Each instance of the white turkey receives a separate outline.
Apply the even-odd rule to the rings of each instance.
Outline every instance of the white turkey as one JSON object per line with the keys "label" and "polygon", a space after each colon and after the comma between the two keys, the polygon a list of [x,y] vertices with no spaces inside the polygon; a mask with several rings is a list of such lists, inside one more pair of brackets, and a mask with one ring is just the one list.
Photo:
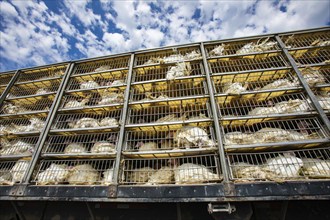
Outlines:
{"label": "white turkey", "polygon": [[224,44],[222,44],[218,46],[215,46],[215,48],[209,52],[209,56],[220,56],[225,55],[225,51],[226,45]]}
{"label": "white turkey", "polygon": [[160,63],[164,63],[163,59],[159,57],[152,57],[142,65],[147,65]]}
{"label": "white turkey", "polygon": [[22,160],[18,160],[15,164],[10,171],[10,172],[12,176],[12,181],[13,183],[22,181],[23,177],[25,173],[28,169],[30,162],[31,161]]}
{"label": "white turkey", "polygon": [[15,114],[28,111],[27,109],[17,104],[15,105],[11,103],[7,103],[9,104],[5,104],[3,107],[3,112],[6,114]]}
{"label": "white turkey", "polygon": [[87,153],[87,149],[86,148],[83,144],[77,143],[71,143],[67,145],[64,150],[64,154],[74,154]]}
{"label": "white turkey", "polygon": [[317,98],[320,105],[324,110],[330,110],[330,97],[328,96],[316,96],[316,98]]}
{"label": "white turkey", "polygon": [[298,84],[294,82],[292,82],[287,79],[278,79],[280,80],[276,80],[273,82],[268,84],[261,88],[255,90],[269,90],[273,89],[286,88],[295,87],[299,85],[299,82]]}
{"label": "white turkey", "polygon": [[95,184],[98,179],[99,175],[98,173],[91,165],[87,164],[83,164],[81,165],[77,165],[72,168],[71,167],[70,173],[68,177],[68,182],[73,185],[91,185]]}
{"label": "white turkey", "polygon": [[303,134],[296,131],[290,130],[286,130],[278,128],[270,128],[266,127],[259,130],[253,135],[259,142],[260,143],[278,142],[295,141],[303,140],[308,139],[308,135]]}
{"label": "white turkey", "polygon": [[102,119],[101,119],[99,123],[99,126],[104,127],[119,126],[119,123],[117,119],[116,118],[106,117]]}
{"label": "white turkey", "polygon": [[94,70],[94,72],[96,72],[109,70],[112,68],[108,65],[103,65],[99,67]]}
{"label": "white turkey", "polygon": [[0,170],[0,185],[13,185],[11,173],[7,172],[9,171]]}
{"label": "white turkey", "polygon": [[316,39],[318,40],[313,41],[310,46],[329,46],[330,44],[330,40]]}
{"label": "white turkey", "polygon": [[95,143],[91,149],[91,153],[115,153],[116,151],[116,145],[106,141],[99,141]]}
{"label": "white turkey", "polygon": [[330,160],[325,160],[310,158],[302,158],[303,166],[301,169],[301,173],[306,176],[311,177],[313,177],[318,178],[316,177],[330,178]]}
{"label": "white turkey", "polygon": [[277,45],[277,42],[271,41],[269,41],[269,38],[268,38],[261,42],[259,41],[262,39],[260,39],[255,43],[253,42],[246,44],[240,49],[236,51],[236,54],[240,55],[249,53],[260,52],[268,51],[269,50],[274,49],[275,45]]}
{"label": "white turkey", "polygon": [[128,174],[127,177],[128,182],[133,183],[138,183],[136,184],[142,183],[146,183],[150,177],[151,176],[156,172],[156,170],[150,167],[142,167],[144,168],[139,168],[131,170]]}
{"label": "white turkey", "polygon": [[[319,84],[323,84],[326,83],[326,80],[322,74],[320,74],[317,68],[311,67],[307,66],[309,67],[305,67],[302,71],[301,69],[301,74],[302,74],[304,78],[307,82],[309,86],[314,86]],[[299,81],[297,77],[294,77],[294,83],[299,84]]]}
{"label": "white turkey", "polygon": [[37,184],[42,185],[46,185],[59,184],[67,181],[67,179],[70,173],[69,168],[66,164],[58,164],[52,163],[47,169],[37,175]]}
{"label": "white turkey", "polygon": [[148,142],[144,143],[142,142],[138,142],[135,147],[136,148],[137,148],[139,152],[146,151],[154,151],[158,150],[158,146],[157,143],[153,142]]}
{"label": "white turkey", "polygon": [[90,99],[91,96],[90,95],[80,101],[76,100],[71,100],[66,103],[64,107],[65,108],[71,108],[84,107],[86,104],[87,103],[91,100]]}
{"label": "white turkey", "polygon": [[180,62],[182,63],[177,63],[176,66],[172,66],[167,72],[166,77],[167,80],[173,80],[177,78],[178,77],[189,76],[191,72],[191,68],[190,63],[186,62]]}
{"label": "white turkey", "polygon": [[230,132],[225,134],[224,136],[225,144],[228,145],[233,145],[250,144],[254,144],[259,142],[259,140],[257,140],[253,134],[254,133],[244,133],[237,131],[235,132]]}
{"label": "white turkey", "polygon": [[110,169],[105,170],[102,174],[103,174],[102,184],[105,185],[111,185],[113,183],[114,169],[112,168]]}
{"label": "white turkey", "polygon": [[37,95],[41,95],[49,93],[51,93],[51,91],[49,89],[45,88],[41,88],[37,90],[35,94]]}
{"label": "white turkey", "polygon": [[101,97],[101,101],[97,104],[102,105],[114,104],[121,103],[124,101],[124,94],[122,93],[111,92],[111,91],[106,90],[101,92],[100,93]]}
{"label": "white turkey", "polygon": [[42,120],[38,118],[31,118],[29,119],[30,123],[29,125],[20,125],[12,124],[12,128],[11,128],[10,132],[16,133],[17,132],[26,132],[41,131],[44,126],[45,122]]}
{"label": "white turkey", "polygon": [[215,146],[215,142],[211,139],[208,136],[207,132],[201,128],[193,126],[185,126],[181,128],[177,130],[177,131],[174,135],[174,141],[177,145],[179,147],[189,148],[198,147],[213,147]]}
{"label": "white turkey", "polygon": [[16,140],[9,143],[4,147],[0,150],[0,155],[14,155],[23,154],[32,155],[32,154],[34,150],[34,145],[20,140]]}
{"label": "white turkey", "polygon": [[72,121],[68,122],[69,129],[70,128],[95,128],[100,126],[98,120],[93,118],[85,117],[87,118],[82,118],[76,121]]}
{"label": "white turkey", "polygon": [[225,94],[234,95],[238,95],[247,90],[247,84],[243,86],[242,83],[236,82],[234,83],[227,83],[223,85],[223,90]]}
{"label": "white turkey", "polygon": [[[232,171],[234,178],[242,179],[253,180],[257,179],[260,180],[276,180],[277,178],[275,173],[260,166],[256,165],[249,164],[249,163],[240,162],[238,163],[234,163],[232,166]],[[243,181],[245,180],[240,180]]]}
{"label": "white turkey", "polygon": [[170,184],[172,181],[174,177],[174,172],[172,168],[168,166],[163,166],[155,172],[150,176],[149,175],[148,182],[145,184],[148,185],[167,184]]}
{"label": "white turkey", "polygon": [[161,64],[164,63],[181,62],[183,62],[185,58],[183,55],[179,54],[175,54],[165,57],[163,57],[162,61],[160,61]]}
{"label": "white turkey", "polygon": [[90,80],[85,82],[80,83],[80,89],[91,89],[99,87],[99,84],[97,82]]}
{"label": "white turkey", "polygon": [[178,184],[191,184],[202,183],[212,181],[216,181],[220,180],[219,174],[215,174],[209,169],[203,165],[199,165],[191,163],[185,163],[183,164],[176,167],[174,167],[174,175],[175,183]]}
{"label": "white turkey", "polygon": [[200,53],[198,51],[194,50],[192,52],[188,53],[186,53],[185,58],[185,59],[190,60],[194,60],[201,59],[202,57]]}
{"label": "white turkey", "polygon": [[268,159],[264,165],[265,168],[275,173],[280,178],[289,178],[298,177],[300,169],[303,165],[303,161],[301,159],[294,156],[286,155],[280,155],[280,156],[273,158]]}
{"label": "white turkey", "polygon": [[125,85],[125,82],[122,80],[115,80],[109,85],[114,86],[120,86]]}

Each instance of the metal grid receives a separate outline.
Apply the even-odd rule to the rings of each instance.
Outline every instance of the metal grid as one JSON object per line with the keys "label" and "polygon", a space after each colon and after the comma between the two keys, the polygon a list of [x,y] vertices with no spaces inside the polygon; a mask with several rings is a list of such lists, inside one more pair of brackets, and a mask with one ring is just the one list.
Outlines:
{"label": "metal grid", "polygon": [[[203,66],[201,62],[199,61],[195,61],[197,62],[182,62],[169,65],[142,67],[137,68],[133,69],[132,82],[144,82],[158,80],[167,80],[171,81],[189,76],[188,78],[200,77],[204,75]],[[176,70],[175,74],[172,70]]]}
{"label": "metal grid", "polygon": [[85,108],[91,108],[99,106],[106,106],[113,105],[115,106],[122,105],[124,101],[124,91],[122,90],[110,90],[104,89],[102,90],[98,90],[98,92],[73,93],[66,94],[63,96],[60,109],[64,109]]}
{"label": "metal grid", "polygon": [[280,49],[279,46],[276,41],[273,37],[265,37],[263,38],[240,41],[227,42],[218,44],[215,44],[209,45],[205,47],[207,54],[208,57],[218,56],[237,55],[241,55],[253,53],[261,53],[269,51],[278,50]]}
{"label": "metal grid", "polygon": [[49,135],[48,139],[44,145],[42,155],[54,155],[54,156],[63,154],[67,155],[92,154],[113,154],[116,152],[116,148],[118,141],[118,132],[108,132],[106,133],[87,134],[65,135],[66,136],[60,135]]}
{"label": "metal grid", "polygon": [[290,53],[293,57],[294,58],[297,65],[302,65],[321,64],[326,64],[330,62],[330,50],[326,48],[318,48],[316,49],[311,49],[307,51],[305,50],[299,51],[301,50],[290,51]]}
{"label": "metal grid", "polygon": [[11,73],[0,73],[0,87],[6,87],[7,85],[10,81],[14,75],[14,72],[9,72]]}
{"label": "metal grid", "polygon": [[31,182],[40,185],[109,185],[113,184],[113,178],[114,160],[110,159],[87,159],[89,160],[79,159],[72,160],[66,159],[68,160],[42,160],[39,165],[36,166]]}
{"label": "metal grid", "polygon": [[192,156],[172,158],[156,159],[125,159],[122,169],[122,173],[120,183],[126,185],[149,185],[172,184],[205,184],[209,183],[220,182],[222,179],[221,171],[219,161],[216,155],[205,155],[201,156]]}
{"label": "metal grid", "polygon": [[318,179],[330,178],[330,148],[320,148],[318,149],[288,151],[267,152],[261,153],[229,153],[227,154],[230,171],[230,178],[235,181],[270,181],[283,182],[289,180],[295,180]]}
{"label": "metal grid", "polygon": [[[280,120],[257,123],[250,126],[243,126],[232,124],[222,129],[224,136],[223,138],[225,147],[228,149],[230,148],[235,149],[244,148],[244,145],[267,146],[275,147],[275,142],[279,145],[284,144],[288,144],[296,142],[301,142],[306,144],[310,141],[321,141],[322,138],[326,141],[329,141],[326,132],[317,118],[303,118],[297,119]],[[261,148],[262,151],[266,149]]]}
{"label": "metal grid", "polygon": [[328,66],[316,66],[312,67],[308,66],[299,68],[299,69],[306,81],[310,87],[320,87],[329,86],[330,82],[330,66],[326,65]]}
{"label": "metal grid", "polygon": [[113,88],[121,87],[125,86],[127,78],[128,70],[124,69],[126,70],[121,70],[109,72],[104,72],[91,74],[85,75],[87,74],[74,76],[70,78],[66,91],[75,90],[95,89],[100,87],[104,88],[105,87],[109,88],[110,87],[115,87]]}
{"label": "metal grid", "polygon": [[21,72],[16,82],[16,84],[18,83],[43,80],[49,80],[51,79],[63,77],[64,74],[67,67],[67,65],[62,65],[64,66],[53,66],[45,68],[39,69],[30,70],[22,71]]}
{"label": "metal grid", "polygon": [[73,73],[73,75],[78,75],[87,73],[91,73],[102,72],[110,74],[120,74],[123,72],[119,71],[117,72],[113,70],[115,70],[124,68],[128,68],[130,57],[131,56],[124,56],[120,57],[112,58],[107,59],[92,61],[84,63],[78,64],[75,69]]}
{"label": "metal grid", "polygon": [[216,144],[214,130],[212,126],[205,128],[194,126],[190,126],[188,125],[176,130],[170,130],[153,132],[143,131],[126,131],[125,136],[124,152],[134,152],[138,154],[140,153],[144,154],[149,152],[156,153],[160,153],[161,155],[156,157],[166,156],[169,151],[173,151],[180,152],[183,148],[184,150],[199,151],[206,150],[212,148],[216,148]]}
{"label": "metal grid", "polygon": [[35,146],[38,140],[39,136],[33,136],[29,137],[23,137],[8,139],[5,137],[1,137],[0,144],[1,148],[0,149],[0,155],[1,157],[16,156],[31,156],[35,149]]}
{"label": "metal grid", "polygon": [[128,115],[127,124],[133,124],[137,125],[147,123],[157,123],[155,124],[173,122],[177,121],[179,122],[192,120],[199,119],[210,120],[210,115],[209,104],[204,102],[205,103],[188,103],[184,106],[178,105],[180,106],[176,106],[160,105],[150,106],[149,108],[135,109],[130,108]]}
{"label": "metal grid", "polygon": [[186,48],[177,48],[167,49],[160,51],[150,52],[141,54],[137,54],[135,57],[135,62],[134,66],[146,65],[157,64],[162,64],[179,62],[191,60],[201,60],[202,58],[199,48],[200,47],[188,47]]}
{"label": "metal grid", "polygon": [[54,100],[54,94],[53,96],[43,97],[20,99],[13,99],[9,101],[5,101],[0,109],[0,115],[14,115],[22,113],[31,113],[39,111],[49,111]]}
{"label": "metal grid", "polygon": [[0,185],[14,185],[12,184],[17,183],[21,182],[28,167],[30,163],[30,161],[29,160],[25,160],[21,159],[23,160],[13,161],[0,161]]}
{"label": "metal grid", "polygon": [[287,48],[292,49],[296,48],[322,46],[330,45],[330,32],[328,31],[325,31],[321,32],[305,33],[301,34],[283,35],[281,37],[282,40],[285,44]]}
{"label": "metal grid", "polygon": [[12,99],[20,97],[36,95],[42,95],[54,93],[57,91],[61,82],[61,79],[53,79],[55,80],[47,81],[32,81],[28,83],[16,84],[11,88],[7,97],[7,99]]}
{"label": "metal grid", "polygon": [[52,126],[52,130],[72,129],[83,130],[86,128],[88,130],[94,129],[111,128],[115,128],[119,126],[119,122],[121,114],[121,110],[110,110],[106,112],[87,113],[67,114],[58,114],[54,120]]}
{"label": "metal grid", "polygon": [[30,118],[9,119],[0,120],[0,135],[5,135],[16,134],[25,133],[36,132],[40,132],[43,128],[44,127],[46,118],[44,117],[32,117]]}
{"label": "metal grid", "polygon": [[[323,90],[315,92],[316,97],[319,103],[324,110],[329,113],[330,111],[330,90],[327,90],[323,91],[325,90],[321,91]],[[330,88],[326,88],[329,89],[330,89]]]}
{"label": "metal grid", "polygon": [[264,90],[287,89],[293,89],[301,85],[297,80],[297,79],[293,70],[287,69],[282,70],[276,70],[257,72],[259,71],[253,72],[244,73],[225,75],[217,75],[212,77],[215,91],[215,93],[233,95],[238,95],[245,92],[258,92]]}
{"label": "metal grid", "polygon": [[254,116],[263,116],[268,117],[269,115],[280,114],[296,114],[309,112],[314,109],[310,106],[310,102],[302,92],[300,93],[293,93],[271,98],[263,101],[258,101],[258,99],[245,99],[241,98],[232,101],[226,105],[221,105],[224,103],[219,103],[220,115],[222,117],[236,117],[249,116],[247,117]]}
{"label": "metal grid", "polygon": [[275,68],[287,67],[289,65],[288,64],[282,55],[278,53],[275,53],[271,54],[267,54],[267,57],[251,59],[242,58],[232,59],[222,58],[211,60],[209,60],[209,64],[210,72],[211,74],[220,73],[235,72],[253,70],[259,70]]}
{"label": "metal grid", "polygon": [[159,85],[155,85],[151,90],[146,86],[140,85],[132,86],[130,97],[130,102],[142,101],[146,102],[151,101],[163,101],[169,99],[175,98],[179,98],[195,96],[202,96],[208,94],[206,83],[204,79],[198,81],[196,80],[189,81],[181,80],[183,81],[177,80],[173,83],[169,83],[162,85],[164,86]]}

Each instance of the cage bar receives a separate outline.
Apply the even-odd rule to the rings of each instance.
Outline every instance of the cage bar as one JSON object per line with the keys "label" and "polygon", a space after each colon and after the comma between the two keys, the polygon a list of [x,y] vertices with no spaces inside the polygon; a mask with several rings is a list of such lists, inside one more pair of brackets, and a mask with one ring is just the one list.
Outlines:
{"label": "cage bar", "polygon": [[0,142],[0,147],[1,145],[0,152],[0,158],[3,158],[17,156],[15,157],[31,156],[35,149],[39,136],[30,136],[28,137],[19,137],[11,138],[1,137]]}
{"label": "cage bar", "polygon": [[299,150],[253,153],[228,153],[227,155],[231,179],[237,182],[258,181],[270,181],[281,182],[293,180],[295,181],[300,180],[304,181],[314,179],[330,179],[330,153],[329,148],[316,148],[318,149]]}
{"label": "cage bar", "polygon": [[171,158],[155,159],[125,159],[121,172],[120,183],[126,185],[151,185],[174,184],[178,184],[182,185],[189,184],[205,184],[219,182],[222,180],[222,176],[218,157],[215,155],[202,155],[200,156],[192,156]]}
{"label": "cage bar", "polygon": [[303,65],[322,64],[328,64],[330,61],[330,53],[329,49],[325,48],[318,48],[314,49],[311,49],[307,51],[305,50],[299,50],[289,51],[290,55],[291,54],[298,66]]}
{"label": "cage bar", "polygon": [[0,119],[0,136],[5,135],[29,135],[32,133],[40,133],[41,131],[44,127],[46,118],[44,117],[37,117],[31,116],[31,118],[27,118],[7,119]]}
{"label": "cage bar", "polygon": [[3,185],[12,185],[16,183],[20,183],[22,180],[27,169],[29,165],[30,161],[26,159],[20,159],[22,160],[10,161],[0,161],[0,186]]}
{"label": "cage bar", "polygon": [[282,35],[281,38],[284,43],[285,43],[286,47],[286,48],[291,49],[309,47],[316,47],[325,46],[330,44],[330,32],[328,31],[323,31],[321,32],[306,33],[298,34],[292,34]]}
{"label": "cage bar", "polygon": [[118,132],[108,132],[106,133],[80,134],[72,135],[49,135],[48,139],[44,145],[42,153],[43,156],[65,156],[63,157],[84,155],[90,157],[91,154],[110,155],[115,156],[118,140],[118,136],[119,136]]}
{"label": "cage bar", "polygon": [[31,181],[31,183],[38,185],[109,185],[113,184],[113,177],[114,159],[77,159],[73,160],[67,159],[65,160],[41,160],[39,164],[35,168]]}
{"label": "cage bar", "polygon": [[7,86],[14,75],[15,72],[2,72],[4,73],[0,73],[0,88],[6,87]]}
{"label": "cage bar", "polygon": [[40,81],[47,81],[60,78],[64,76],[65,71],[67,67],[67,64],[60,66],[53,66],[45,68],[28,70],[22,71],[21,72],[15,84],[20,84],[24,82],[24,83]]}

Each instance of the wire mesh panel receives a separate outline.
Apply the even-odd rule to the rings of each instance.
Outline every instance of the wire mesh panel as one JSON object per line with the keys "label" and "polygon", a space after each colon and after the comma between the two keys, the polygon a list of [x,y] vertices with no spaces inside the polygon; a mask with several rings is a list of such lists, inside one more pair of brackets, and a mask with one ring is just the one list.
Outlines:
{"label": "wire mesh panel", "polygon": [[[99,72],[106,73],[112,76],[115,75],[121,75],[122,71],[117,69],[123,69],[128,68],[129,63],[130,59],[130,56],[122,56],[120,57],[116,57],[112,58],[93,61],[78,64],[75,69],[73,73],[73,75],[77,75],[89,73],[94,73]],[[101,74],[104,76],[107,74]],[[119,71],[114,71],[117,70]]]}
{"label": "wire mesh panel", "polygon": [[47,155],[58,156],[64,155],[65,156],[70,156],[84,155],[88,156],[92,154],[111,155],[115,155],[119,136],[118,132],[108,132],[106,133],[84,134],[68,135],[62,136],[64,135],[49,135],[48,139],[44,145],[42,155],[47,156]]}
{"label": "wire mesh panel", "polygon": [[30,162],[29,160],[21,159],[22,160],[12,161],[0,161],[0,185],[12,185],[16,183],[18,183],[22,181],[25,174],[29,166]]}
{"label": "wire mesh panel", "polygon": [[237,55],[241,55],[254,53],[258,53],[269,52],[275,50],[280,50],[279,46],[276,41],[273,37],[264,37],[266,38],[253,39],[249,40],[235,41],[228,42],[209,45],[205,47],[208,57],[218,56]]}
{"label": "wire mesh panel", "polygon": [[176,79],[200,77],[204,75],[205,75],[203,69],[202,63],[199,61],[195,61],[197,62],[181,62],[168,65],[157,66],[147,67],[143,67],[135,68],[133,71],[132,82],[145,82],[158,80],[167,80],[171,81]]}
{"label": "wire mesh panel", "polygon": [[58,114],[53,122],[51,130],[64,130],[89,131],[95,131],[101,129],[114,129],[118,128],[121,112],[121,110],[110,110],[106,112],[87,113],[67,114]]}
{"label": "wire mesh panel", "polygon": [[158,51],[145,53],[141,54],[137,54],[135,57],[135,66],[145,65],[158,64],[162,64],[179,62],[191,60],[198,60],[202,59],[201,53],[200,52],[199,47],[196,46],[194,47],[165,49],[165,50]]}
{"label": "wire mesh panel", "polygon": [[284,35],[280,36],[282,40],[285,44],[287,48],[292,49],[296,48],[309,47],[325,46],[330,45],[330,34],[329,30],[327,31],[315,32],[311,33],[295,34]]}
{"label": "wire mesh panel", "polygon": [[258,123],[249,126],[245,126],[230,124],[229,126],[223,127],[224,141],[225,149],[230,150],[245,150],[247,151],[273,149],[278,146],[279,147],[289,145],[300,147],[298,146],[308,147],[317,146],[318,144],[329,143],[329,138],[326,133],[320,122],[317,118],[306,118],[302,119],[296,119],[280,120]]}
{"label": "wire mesh panel", "polygon": [[172,184],[205,184],[209,183],[220,182],[222,178],[219,161],[216,155],[204,155],[202,156],[193,156],[158,159],[125,159],[122,169],[122,174],[120,179],[120,183],[126,185],[149,185]]}
{"label": "wire mesh panel", "polygon": [[328,64],[330,61],[330,50],[327,48],[319,48],[315,49],[311,49],[307,51],[303,50],[303,51],[298,50],[292,51],[290,51],[290,53],[293,57],[294,58],[297,65],[302,65],[321,64]]}
{"label": "wire mesh panel", "polygon": [[36,166],[31,182],[40,185],[105,185],[109,185],[113,184],[113,178],[114,160],[110,159],[78,159],[72,160],[66,159],[68,160],[41,160],[39,164]]}
{"label": "wire mesh panel", "polygon": [[6,119],[0,120],[0,137],[1,135],[5,135],[18,134],[16,135],[23,134],[21,135],[26,134],[28,135],[32,133],[36,133],[40,132],[43,128],[45,124],[46,118],[44,117],[33,117],[33,116],[30,118],[24,118],[10,119]]}
{"label": "wire mesh panel", "polygon": [[321,148],[317,149],[302,150],[254,153],[227,153],[230,175],[231,179],[238,182],[253,181],[270,181],[283,182],[289,180],[295,180],[318,179],[330,178],[330,148]]}
{"label": "wire mesh panel", "polygon": [[128,71],[129,70],[126,69],[122,70],[114,71],[102,72],[98,72],[90,74],[78,75],[74,75],[74,76],[70,78],[66,91],[77,90],[81,90],[101,88],[115,88],[122,87],[126,85]]}
{"label": "wire mesh panel", "polygon": [[150,123],[157,124],[161,124],[175,122],[179,122],[181,123],[186,121],[195,120],[209,121],[211,119],[209,107],[209,103],[189,103],[184,106],[179,105],[179,106],[158,105],[147,107],[149,108],[136,109],[130,108],[127,121],[127,124],[133,124],[137,126],[144,124]]}
{"label": "wire mesh panel", "polygon": [[4,73],[0,73],[0,87],[6,87],[7,85],[10,81],[14,75],[14,72],[2,72]]}
{"label": "wire mesh panel", "polygon": [[13,99],[9,101],[5,101],[1,107],[0,110],[0,115],[14,115],[32,113],[41,112],[47,112],[49,111],[54,100],[54,95],[46,97],[33,97],[29,98]]}
{"label": "wire mesh panel", "polygon": [[44,95],[51,94],[57,92],[58,89],[61,82],[61,79],[53,79],[55,80],[47,81],[32,81],[28,83],[16,84],[11,88],[9,93],[7,97],[7,99],[11,99],[19,97],[37,95],[39,96]]}
{"label": "wire mesh panel", "polygon": [[261,58],[250,59],[244,58],[237,58],[233,59],[225,58],[221,58],[210,60],[209,61],[210,74],[220,73],[235,72],[253,70],[261,70],[274,68],[278,68],[287,67],[288,65],[287,61],[284,58],[280,53],[275,53],[271,54],[267,54],[267,57]]}
{"label": "wire mesh panel", "polygon": [[1,157],[22,156],[31,156],[35,149],[35,146],[38,140],[39,136],[31,136],[27,137],[19,137],[11,138],[1,137],[0,142],[0,147],[1,145],[0,151],[0,155]]}
{"label": "wire mesh panel", "polygon": [[216,143],[215,139],[214,130],[212,126],[206,128],[195,126],[188,125],[176,130],[168,130],[152,132],[144,131],[126,131],[125,135],[124,154],[129,157],[142,157],[146,158],[159,157],[157,158],[172,156],[176,156],[191,155],[200,153],[211,152],[216,150]]}
{"label": "wire mesh panel", "polygon": [[45,80],[49,80],[58,78],[63,77],[64,74],[67,67],[67,64],[59,66],[53,66],[45,68],[29,70],[21,71],[18,78],[16,82],[16,84],[24,82],[40,81]]}
{"label": "wire mesh panel", "polygon": [[326,88],[328,89],[324,91],[324,90],[319,91],[315,92],[316,99],[317,99],[321,107],[324,111],[325,110],[328,114],[330,110],[330,88]]}
{"label": "wire mesh panel", "polygon": [[300,67],[299,69],[304,78],[310,87],[322,87],[329,86],[330,82],[330,66],[326,65],[327,66],[318,66],[310,67],[312,66]]}

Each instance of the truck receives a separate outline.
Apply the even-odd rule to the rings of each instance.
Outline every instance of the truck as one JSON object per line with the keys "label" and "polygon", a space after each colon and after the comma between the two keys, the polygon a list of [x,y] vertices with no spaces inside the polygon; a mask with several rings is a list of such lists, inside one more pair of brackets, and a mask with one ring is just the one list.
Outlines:
{"label": "truck", "polygon": [[329,219],[330,175],[330,27],[186,44],[45,65],[0,73],[0,195],[1,219],[176,219]]}

